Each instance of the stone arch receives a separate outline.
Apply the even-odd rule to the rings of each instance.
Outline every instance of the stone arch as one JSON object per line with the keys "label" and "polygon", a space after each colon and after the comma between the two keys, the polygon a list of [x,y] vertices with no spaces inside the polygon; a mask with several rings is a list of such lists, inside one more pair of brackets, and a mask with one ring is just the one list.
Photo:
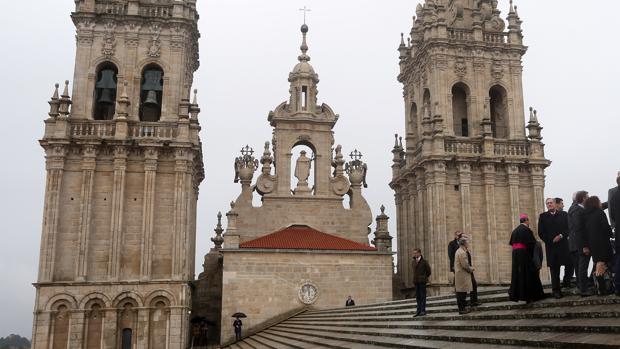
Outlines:
{"label": "stone arch", "polygon": [[494,138],[508,138],[509,132],[509,116],[508,93],[506,88],[500,84],[495,84],[489,88],[489,109],[492,132]]}
{"label": "stone arch", "polygon": [[99,301],[103,304],[103,307],[107,308],[111,306],[111,302],[109,297],[106,295],[102,293],[98,292],[93,292],[88,294],[81,299],[79,303],[79,309],[88,309],[90,305],[94,302]]}
{"label": "stone arch", "polygon": [[160,120],[163,108],[165,78],[165,70],[159,63],[150,63],[143,68],[140,74],[140,84],[139,115],[140,121],[155,122]]}
{"label": "stone arch", "polygon": [[127,300],[133,301],[135,307],[143,307],[144,303],[142,297],[138,294],[132,291],[125,291],[116,296],[112,302],[112,307],[116,308],[120,308],[122,304],[126,303]]}
{"label": "stone arch", "polygon": [[409,110],[409,128],[410,132],[414,137],[418,137],[418,107],[416,103],[412,101]]}
{"label": "stone arch", "polygon": [[78,303],[75,298],[75,297],[67,293],[59,293],[50,298],[47,302],[45,308],[46,311],[52,311],[56,305],[61,303],[64,301],[67,305],[69,309],[78,309]]}
{"label": "stone arch", "polygon": [[103,64],[107,62],[113,64],[117,67],[119,76],[123,76],[124,71],[123,73],[122,69],[123,65],[121,61],[119,61],[116,57],[112,56],[108,57],[104,56],[99,56],[91,61],[91,63],[92,71],[91,69],[92,74],[96,74],[99,67]]}
{"label": "stone arch", "polygon": [[148,306],[154,306],[156,302],[163,299],[168,307],[176,305],[176,301],[174,296],[169,292],[165,290],[161,289],[162,290],[156,290],[152,292],[147,296],[146,295],[144,304]]}
{"label": "stone arch", "polygon": [[452,86],[451,91],[452,105],[453,125],[454,135],[461,137],[469,137],[470,124],[469,109],[471,92],[469,86],[462,82],[457,82]]}

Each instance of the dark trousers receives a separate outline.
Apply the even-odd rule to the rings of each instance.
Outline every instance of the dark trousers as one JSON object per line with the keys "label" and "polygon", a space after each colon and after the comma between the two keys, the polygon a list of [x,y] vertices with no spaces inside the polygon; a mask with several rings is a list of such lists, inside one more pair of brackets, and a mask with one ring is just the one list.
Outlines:
{"label": "dark trousers", "polygon": [[615,262],[613,270],[614,274],[614,283],[615,291],[616,293],[620,293],[620,250],[617,250],[615,256]]}
{"label": "dark trousers", "polygon": [[474,275],[472,272],[471,276],[472,286],[472,292],[470,292],[470,304],[473,304],[478,302],[477,285],[477,283]]}
{"label": "dark trousers", "polygon": [[552,290],[554,293],[559,292],[561,292],[560,276],[560,272],[561,266],[559,265],[555,265],[548,268],[550,268],[552,287]]}
{"label": "dark trousers", "polygon": [[240,330],[235,329],[235,333],[236,341],[240,341],[241,339],[241,330],[239,329]]}
{"label": "dark trousers", "polygon": [[587,256],[582,253],[579,254],[578,269],[577,271],[578,275],[578,288],[581,293],[586,293],[588,290],[588,267],[592,256]]}
{"label": "dark trousers", "polygon": [[467,302],[466,300],[467,296],[467,292],[456,292],[456,296],[458,309],[460,311],[462,311],[466,309]]}
{"label": "dark trousers", "polygon": [[579,257],[579,253],[576,251],[571,251],[569,255],[570,263],[569,265],[565,266],[565,271],[564,280],[565,286],[569,286],[568,284],[571,280],[574,274],[577,280],[578,280],[578,276],[577,274]]}
{"label": "dark trousers", "polygon": [[426,300],[427,296],[426,287],[427,285],[424,283],[415,283],[416,302],[417,306],[416,313],[418,314],[427,312],[426,311]]}

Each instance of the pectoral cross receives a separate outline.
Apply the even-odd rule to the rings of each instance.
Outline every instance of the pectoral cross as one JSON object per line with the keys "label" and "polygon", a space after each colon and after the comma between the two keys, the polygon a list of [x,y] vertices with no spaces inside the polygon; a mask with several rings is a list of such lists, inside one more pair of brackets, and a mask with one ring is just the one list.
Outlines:
{"label": "pectoral cross", "polygon": [[299,11],[303,11],[304,13],[304,24],[306,24],[306,18],[307,12],[309,12],[312,10],[310,9],[305,6],[303,7],[305,8],[299,9]]}

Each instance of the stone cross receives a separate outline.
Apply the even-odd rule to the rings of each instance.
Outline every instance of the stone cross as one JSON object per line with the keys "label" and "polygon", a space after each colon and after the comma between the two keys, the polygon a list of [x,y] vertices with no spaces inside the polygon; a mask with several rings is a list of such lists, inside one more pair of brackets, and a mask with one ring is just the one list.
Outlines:
{"label": "stone cross", "polygon": [[303,8],[299,9],[299,11],[303,11],[304,13],[304,24],[306,24],[306,18],[307,12],[309,12],[312,10],[310,9],[305,6]]}

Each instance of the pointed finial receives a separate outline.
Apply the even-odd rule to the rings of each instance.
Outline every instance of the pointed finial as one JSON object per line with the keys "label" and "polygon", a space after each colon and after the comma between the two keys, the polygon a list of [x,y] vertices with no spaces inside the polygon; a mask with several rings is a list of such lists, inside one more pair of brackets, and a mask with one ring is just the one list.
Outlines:
{"label": "pointed finial", "polygon": [[514,9],[513,0],[510,0],[509,2],[510,6],[509,9],[509,13],[514,13],[515,10]]}
{"label": "pointed finial", "polygon": [[395,141],[394,148],[398,148],[399,145],[398,140],[398,134],[395,134]]}
{"label": "pointed finial", "polygon": [[59,83],[55,83],[55,88],[53,93],[52,100],[57,100],[59,97]]}
{"label": "pointed finial", "polygon": [[532,108],[534,107],[531,107],[529,108],[530,112],[530,123],[536,123],[538,122],[537,115],[537,111]]}
{"label": "pointed finial", "polygon": [[198,90],[196,89],[194,89],[193,93],[194,91],[194,94],[192,104],[196,105],[198,104],[197,99],[197,94]]}
{"label": "pointed finial", "polygon": [[518,8],[515,4],[514,8],[514,12],[517,17],[519,17],[518,12]]}
{"label": "pointed finial", "polygon": [[405,46],[404,37],[404,33],[401,32],[401,40],[400,44],[401,48],[403,46]]}
{"label": "pointed finial", "polygon": [[222,216],[221,210],[220,212],[218,212],[217,216],[218,222],[218,226],[221,226],[221,222]]}
{"label": "pointed finial", "polygon": [[222,235],[223,230],[221,222],[222,216],[221,212],[218,212],[217,218],[218,222],[214,231],[216,233],[215,237],[211,238],[211,241],[214,243],[215,249],[221,249],[223,242],[224,244],[224,239]]}
{"label": "pointed finial", "polygon": [[402,148],[403,148],[402,139],[402,137],[403,136],[399,137],[399,147]]}
{"label": "pointed finial", "polygon": [[69,80],[65,80],[65,84],[64,89],[62,95],[62,97],[67,97],[68,99],[69,95],[68,89],[69,85]]}
{"label": "pointed finial", "polygon": [[380,210],[381,210],[381,214],[385,214],[385,206],[383,205],[381,205]]}

